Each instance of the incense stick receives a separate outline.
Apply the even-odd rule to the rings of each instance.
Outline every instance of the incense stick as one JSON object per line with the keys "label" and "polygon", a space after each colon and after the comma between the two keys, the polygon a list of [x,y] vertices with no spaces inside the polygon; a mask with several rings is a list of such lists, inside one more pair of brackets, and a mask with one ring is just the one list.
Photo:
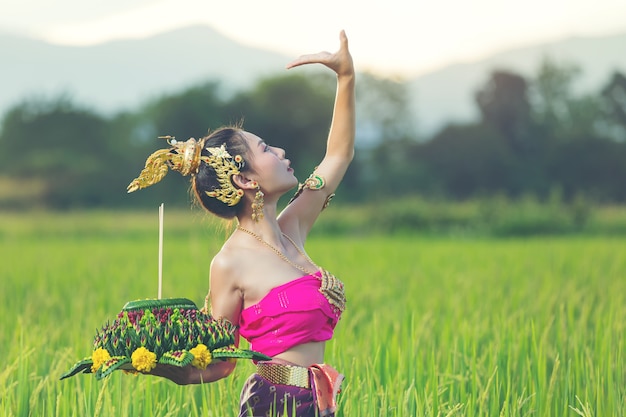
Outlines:
{"label": "incense stick", "polygon": [[158,299],[162,299],[162,271],[163,249],[163,224],[164,206],[163,202],[159,207],[159,243],[158,266]]}

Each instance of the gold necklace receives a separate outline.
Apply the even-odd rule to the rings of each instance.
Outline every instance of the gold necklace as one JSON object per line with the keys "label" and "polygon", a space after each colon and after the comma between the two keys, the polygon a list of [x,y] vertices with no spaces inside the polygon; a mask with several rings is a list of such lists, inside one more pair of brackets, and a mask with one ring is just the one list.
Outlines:
{"label": "gold necklace", "polygon": [[[276,253],[279,257],[292,266],[306,274],[312,274],[308,270],[292,261],[277,248],[272,245],[264,240],[263,240],[261,236],[249,230],[242,227],[243,226],[238,226],[238,229],[250,235],[267,247]],[[292,239],[288,236],[282,232],[282,236],[288,239],[294,246],[299,253],[313,265],[318,269],[320,269],[306,254],[302,252]]]}
{"label": "gold necklace", "polygon": [[[318,269],[321,273],[321,285],[319,290],[332,306],[335,313],[339,317],[340,313],[345,310],[346,300],[343,283],[328,271],[316,265],[308,255],[300,249],[296,243],[287,235],[282,233],[285,238],[291,242],[296,249],[304,258]],[[312,275],[309,271],[292,261],[277,248],[262,239],[262,237],[255,233],[238,225],[238,229],[250,235],[277,254],[283,260],[304,273]]]}

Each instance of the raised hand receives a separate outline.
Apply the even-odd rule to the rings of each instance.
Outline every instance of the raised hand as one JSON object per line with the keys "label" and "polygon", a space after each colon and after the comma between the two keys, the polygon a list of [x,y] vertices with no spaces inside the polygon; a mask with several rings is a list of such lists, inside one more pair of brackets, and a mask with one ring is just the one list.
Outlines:
{"label": "raised hand", "polygon": [[354,74],[354,68],[352,58],[348,46],[348,40],[344,30],[340,31],[340,47],[338,51],[334,53],[323,51],[318,53],[302,55],[286,65],[287,70],[298,66],[316,63],[322,64],[333,70],[338,76],[350,75]]}

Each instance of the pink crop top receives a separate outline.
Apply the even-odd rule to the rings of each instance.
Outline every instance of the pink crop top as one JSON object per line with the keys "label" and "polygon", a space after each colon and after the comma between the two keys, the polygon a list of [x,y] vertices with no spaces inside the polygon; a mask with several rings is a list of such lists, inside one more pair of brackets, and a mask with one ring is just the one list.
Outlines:
{"label": "pink crop top", "polygon": [[251,349],[265,354],[269,356],[274,356],[302,343],[325,341],[332,338],[334,329],[345,307],[345,297],[342,283],[326,271],[319,271],[314,274],[304,276],[274,288],[257,303],[243,310],[240,315],[239,328],[241,336],[249,341]]}

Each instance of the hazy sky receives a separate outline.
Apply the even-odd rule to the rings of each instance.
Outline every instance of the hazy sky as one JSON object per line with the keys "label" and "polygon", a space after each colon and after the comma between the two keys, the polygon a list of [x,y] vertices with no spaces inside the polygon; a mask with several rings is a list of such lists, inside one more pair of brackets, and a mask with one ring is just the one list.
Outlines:
{"label": "hazy sky", "polygon": [[600,36],[626,32],[626,0],[428,0],[329,0],[303,1],[272,0],[127,0],[86,1],[81,0],[0,0],[0,31],[24,34],[61,44],[81,45],[98,43],[113,39],[148,36],[159,32],[192,24],[207,24],[225,35],[245,44],[274,50],[294,56],[304,53],[336,49],[339,29],[346,29],[357,69],[378,71],[385,74],[416,75],[456,62],[477,59],[508,48],[531,45],[538,42],[558,40],[572,36]]}

